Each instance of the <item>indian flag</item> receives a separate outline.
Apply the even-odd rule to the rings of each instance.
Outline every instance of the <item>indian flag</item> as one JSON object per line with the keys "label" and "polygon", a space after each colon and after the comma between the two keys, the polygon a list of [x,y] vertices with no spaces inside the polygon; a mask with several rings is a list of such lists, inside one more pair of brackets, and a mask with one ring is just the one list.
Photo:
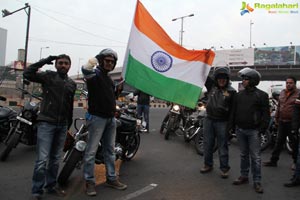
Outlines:
{"label": "indian flag", "polygon": [[127,48],[122,75],[126,83],[144,92],[161,99],[172,102],[192,108],[196,106],[211,67],[215,54],[212,50],[188,50],[173,41],[152,17],[141,3],[137,1],[136,10]]}

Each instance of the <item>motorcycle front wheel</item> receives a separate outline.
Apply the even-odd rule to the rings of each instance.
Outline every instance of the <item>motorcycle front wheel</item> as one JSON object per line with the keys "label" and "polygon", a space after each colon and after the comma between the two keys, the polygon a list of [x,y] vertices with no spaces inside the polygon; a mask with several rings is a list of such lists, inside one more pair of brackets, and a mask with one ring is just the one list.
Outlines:
{"label": "motorcycle front wheel", "polygon": [[266,131],[265,132],[261,134],[261,151],[263,151],[268,148],[269,144],[270,146],[271,139],[271,135],[269,131],[268,130]]}
{"label": "motorcycle front wheel", "polygon": [[137,152],[139,148],[140,142],[140,135],[139,134],[135,135],[132,139],[131,137],[131,141],[129,141],[129,144],[128,144],[124,153],[122,156],[122,160],[130,161],[135,155]]}
{"label": "motorcycle front wheel", "polygon": [[18,143],[20,138],[20,134],[16,133],[15,131],[10,137],[7,142],[6,144],[7,144],[5,148],[1,154],[0,157],[1,161],[5,161],[7,158],[9,154],[12,150],[14,148],[15,148]]}
{"label": "motorcycle front wheel", "polygon": [[[196,135],[194,139],[195,143],[195,148],[197,153],[202,156],[204,155],[204,141],[203,132],[203,128],[200,128],[198,133]],[[216,152],[218,148],[217,141],[218,140],[215,140],[215,144],[213,148],[213,152]]]}
{"label": "motorcycle front wheel", "polygon": [[168,140],[170,135],[173,130],[174,125],[175,126],[174,122],[175,124],[175,118],[170,116],[169,121],[168,119],[166,131],[164,138],[166,140]]}
{"label": "motorcycle front wheel", "polygon": [[83,156],[83,152],[81,152],[73,148],[67,158],[65,162],[65,164],[62,169],[59,175],[57,180],[59,184],[63,185],[66,184],[67,181],[76,167],[78,163],[82,158]]}

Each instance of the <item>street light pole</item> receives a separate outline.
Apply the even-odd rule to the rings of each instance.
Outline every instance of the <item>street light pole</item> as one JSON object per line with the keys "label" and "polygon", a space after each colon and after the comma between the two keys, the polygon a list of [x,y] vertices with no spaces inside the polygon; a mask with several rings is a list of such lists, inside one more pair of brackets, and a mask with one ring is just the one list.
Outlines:
{"label": "street light pole", "polygon": [[[29,32],[30,22],[31,8],[29,4],[27,3],[26,2],[24,7],[19,9],[12,12],[11,12],[6,9],[2,10],[2,17],[5,17],[13,14],[19,11],[24,10],[26,12],[27,16],[27,25],[26,30],[25,47],[24,64],[24,71],[27,67],[27,60],[28,48]],[[24,89],[24,81],[22,84],[22,88]],[[24,99],[24,95],[22,92],[22,99]]]}
{"label": "street light pole", "polygon": [[41,47],[40,50],[40,60],[42,57],[42,49],[45,49],[50,48],[48,46],[46,47]]}
{"label": "street light pole", "polygon": [[181,26],[180,35],[179,42],[182,47],[183,41],[183,31],[184,33],[183,28],[183,19],[187,17],[191,17],[195,15],[194,14],[190,14],[190,15],[183,16],[176,18],[172,19],[172,21],[175,21],[179,19],[181,20]]}
{"label": "street light pole", "polygon": [[253,24],[252,20],[250,20],[250,48],[252,48],[252,26],[254,23]]}

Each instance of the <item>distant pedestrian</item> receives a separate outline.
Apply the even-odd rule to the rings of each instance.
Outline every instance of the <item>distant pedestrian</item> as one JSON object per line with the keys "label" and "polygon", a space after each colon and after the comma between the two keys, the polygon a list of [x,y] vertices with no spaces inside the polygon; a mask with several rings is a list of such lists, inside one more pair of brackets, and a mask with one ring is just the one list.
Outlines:
{"label": "distant pedestrian", "polygon": [[[34,82],[41,83],[43,92],[40,110],[37,120],[38,120],[37,139],[37,148],[36,146],[37,155],[32,180],[32,194],[34,199],[41,199],[45,188],[48,193],[63,196],[65,195],[65,191],[60,188],[57,184],[57,176],[62,152],[66,134],[72,123],[73,109],[73,101],[76,88],[76,84],[67,74],[71,66],[71,58],[67,55],[63,54],[58,56],[50,56],[31,65],[24,71],[24,77],[30,81]],[[47,71],[43,72],[38,70],[46,64],[52,64],[55,60],[55,67],[57,71]]]}
{"label": "distant pedestrian", "polygon": [[138,95],[137,96],[137,110],[138,116],[143,118],[143,119],[146,123],[146,128],[145,132],[149,133],[149,120],[150,102],[150,95],[142,91],[138,90],[137,89],[134,93],[134,96]]}
{"label": "distant pedestrian", "polygon": [[239,91],[235,96],[230,121],[230,127],[235,126],[236,133],[239,144],[241,161],[240,166],[240,177],[233,181],[233,185],[239,185],[244,184],[249,182],[249,170],[251,169],[253,180],[253,184],[254,188],[257,193],[263,193],[263,189],[261,183],[261,136],[260,138],[261,133],[265,132],[269,124],[270,117],[269,108],[269,103],[268,94],[260,90],[256,87],[260,83],[261,76],[259,72],[253,69],[245,68],[240,70],[238,74],[242,79],[242,83],[244,90]]}

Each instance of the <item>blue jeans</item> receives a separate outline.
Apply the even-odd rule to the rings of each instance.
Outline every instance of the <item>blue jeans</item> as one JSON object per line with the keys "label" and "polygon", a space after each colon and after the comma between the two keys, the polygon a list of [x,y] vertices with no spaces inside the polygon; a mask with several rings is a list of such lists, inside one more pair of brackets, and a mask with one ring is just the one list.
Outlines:
{"label": "blue jeans", "polygon": [[149,110],[150,106],[148,105],[144,105],[138,104],[137,107],[137,112],[139,117],[143,117],[144,121],[145,119],[146,124],[146,128],[149,132]]}
{"label": "blue jeans", "polygon": [[87,126],[89,134],[88,141],[85,153],[84,160],[84,167],[83,171],[86,182],[95,183],[94,170],[95,161],[95,157],[98,147],[99,142],[101,139],[102,144],[104,160],[106,171],[106,178],[111,181],[116,180],[115,165],[115,152],[114,152],[116,132],[116,123],[115,118],[105,118],[93,115],[90,115],[90,117],[87,121]]}
{"label": "blue jeans", "polygon": [[229,170],[230,168],[228,162],[229,162],[228,147],[228,135],[226,127],[227,127],[227,121],[218,121],[210,119],[206,117],[204,120],[203,128],[204,146],[204,165],[212,167],[213,165],[213,148],[215,144],[215,140],[217,137],[218,146],[218,150],[220,166],[220,170],[225,172]]}
{"label": "blue jeans", "polygon": [[253,178],[253,182],[261,182],[261,138],[260,138],[258,130],[254,129],[242,129],[237,127],[236,130],[237,138],[239,143],[240,151],[240,155],[241,161],[240,166],[241,170],[240,172],[242,177],[248,177],[250,165],[250,156],[251,158],[251,171]]}
{"label": "blue jeans", "polygon": [[36,152],[37,154],[37,158],[35,162],[34,170],[32,180],[33,184],[32,185],[32,195],[39,195],[43,194],[43,187],[50,190],[56,185],[56,180],[57,176],[63,147],[66,136],[67,129],[67,125],[58,125],[45,122],[39,122],[38,126]]}

